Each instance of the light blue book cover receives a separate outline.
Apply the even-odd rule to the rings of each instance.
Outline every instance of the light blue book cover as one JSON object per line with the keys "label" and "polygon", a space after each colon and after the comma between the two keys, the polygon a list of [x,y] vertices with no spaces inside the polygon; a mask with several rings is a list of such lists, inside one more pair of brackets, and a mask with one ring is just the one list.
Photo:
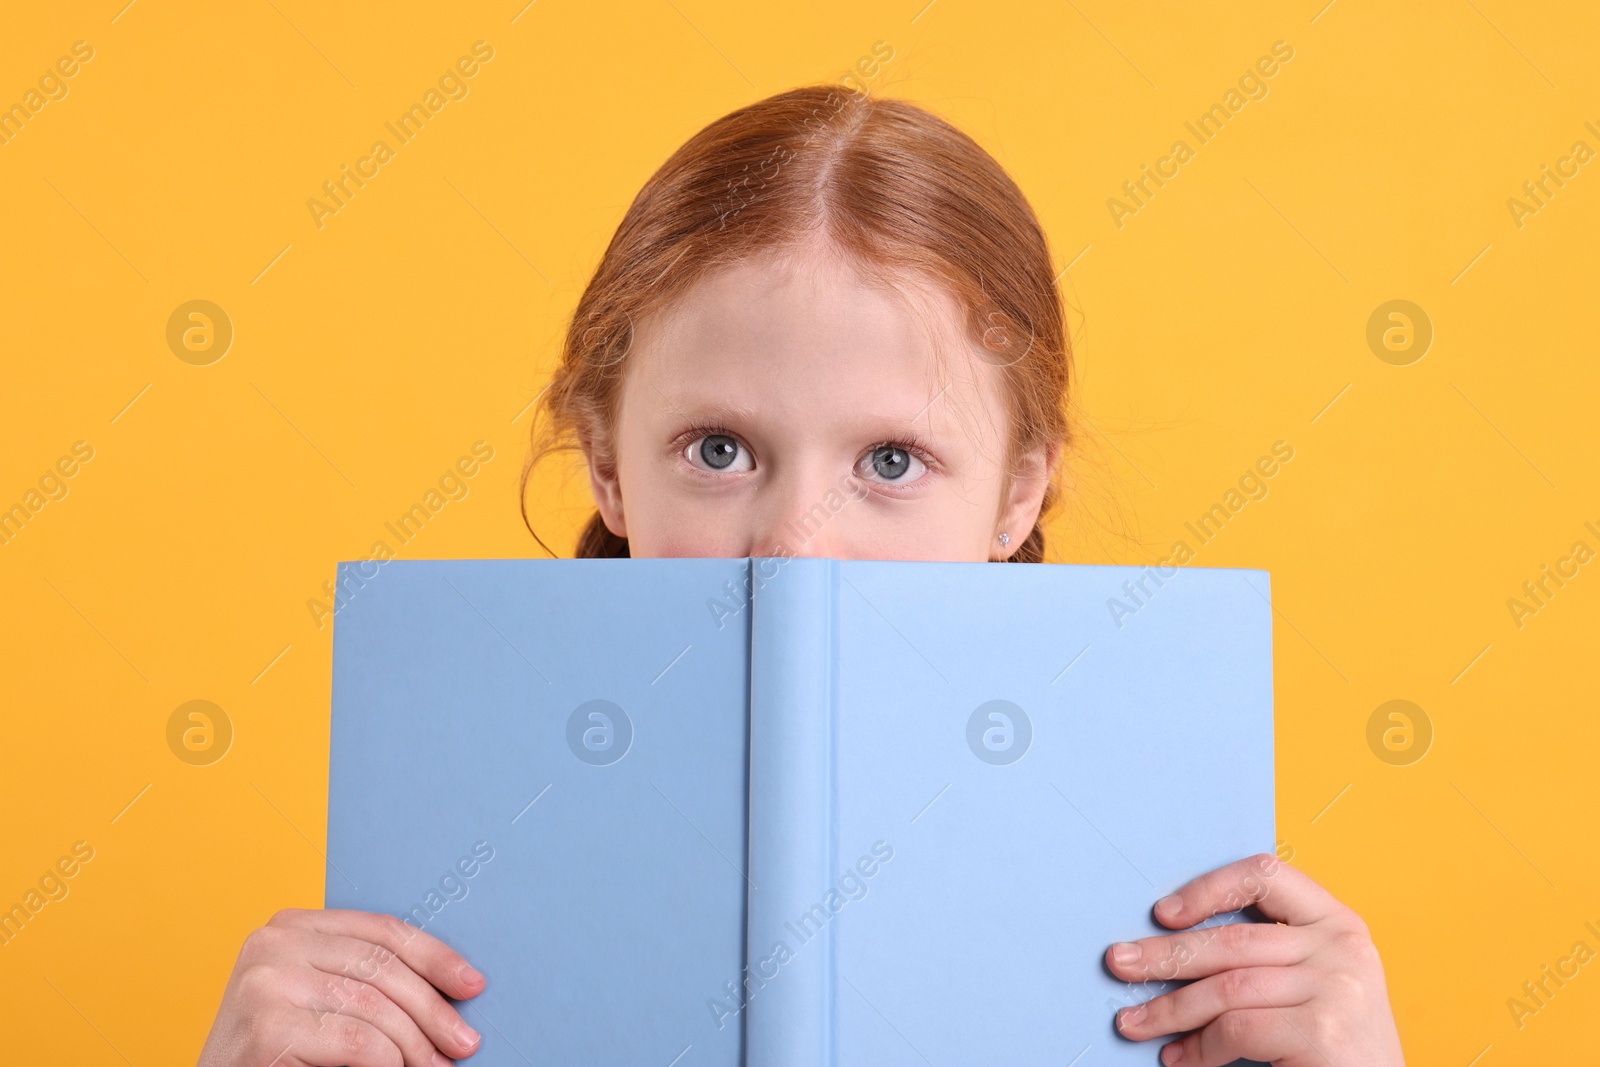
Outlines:
{"label": "light blue book cover", "polygon": [[1275,846],[1269,576],[1255,570],[758,558],[415,561],[340,565],[335,623],[326,906],[393,913],[455,947],[487,976],[486,992],[459,1007],[484,1040],[470,1062],[486,1067],[542,1063],[701,1065],[1153,1064],[1162,1041],[1131,1043],[1114,1032],[1113,1010],[1176,988],[1176,983],[1123,983],[1101,961],[1110,942],[1169,932],[1152,920],[1152,902],[1203,872]]}

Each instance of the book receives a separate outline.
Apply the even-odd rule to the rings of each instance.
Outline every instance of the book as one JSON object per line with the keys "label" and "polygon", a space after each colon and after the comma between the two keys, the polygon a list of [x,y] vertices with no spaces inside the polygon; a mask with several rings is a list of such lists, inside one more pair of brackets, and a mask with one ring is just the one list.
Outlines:
{"label": "book", "polygon": [[[486,975],[486,991],[457,1007],[482,1036],[476,1067],[546,1063],[696,1065],[1152,1064],[1163,1041],[1131,1042],[1114,1031],[1113,1011],[1178,987],[1176,982],[1122,982],[1102,962],[1111,942],[1172,932],[1153,921],[1152,903],[1203,872],[1275,847],[1270,589],[1264,570],[749,557],[743,558],[398,561],[339,564],[334,631],[326,906],[390,913],[450,944]],[[1248,908],[1206,922],[1259,921]]]}

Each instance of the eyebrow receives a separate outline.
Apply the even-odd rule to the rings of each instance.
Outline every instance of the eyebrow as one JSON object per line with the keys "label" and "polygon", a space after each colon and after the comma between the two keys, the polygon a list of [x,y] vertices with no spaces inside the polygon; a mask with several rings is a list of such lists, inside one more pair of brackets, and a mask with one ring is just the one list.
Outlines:
{"label": "eyebrow", "polygon": [[683,398],[663,397],[663,409],[677,416],[695,421],[727,423],[759,421],[758,413],[746,407],[716,403],[709,403]]}
{"label": "eyebrow", "polygon": [[[690,421],[726,424],[741,423],[759,423],[761,419],[758,411],[739,405],[662,396],[662,408],[676,416]],[[932,405],[931,401],[913,415],[876,413],[867,413],[852,421],[863,431],[916,432],[924,436],[934,437],[943,436],[936,432],[926,414]]]}

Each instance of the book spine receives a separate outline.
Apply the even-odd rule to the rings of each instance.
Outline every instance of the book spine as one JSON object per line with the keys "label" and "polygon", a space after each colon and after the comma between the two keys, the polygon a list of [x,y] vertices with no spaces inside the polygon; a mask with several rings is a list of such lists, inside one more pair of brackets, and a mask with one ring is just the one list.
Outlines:
{"label": "book spine", "polygon": [[781,563],[781,569],[754,590],[750,654],[749,861],[746,963],[750,989],[744,1030],[746,1067],[824,1067],[834,1062],[833,931],[824,902],[832,880],[829,868],[834,856],[835,798],[832,756],[835,732],[838,562],[829,558],[753,559],[750,565]]}

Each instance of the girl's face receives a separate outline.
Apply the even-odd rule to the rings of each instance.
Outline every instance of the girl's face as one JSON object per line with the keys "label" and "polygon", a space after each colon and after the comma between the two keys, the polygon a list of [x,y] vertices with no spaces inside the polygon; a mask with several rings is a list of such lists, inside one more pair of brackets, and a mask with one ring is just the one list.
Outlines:
{"label": "girl's face", "polygon": [[984,360],[963,336],[954,299],[939,291],[919,289],[948,357],[937,356],[926,328],[898,296],[868,283],[836,256],[803,253],[729,268],[709,276],[670,310],[637,323],[624,371],[614,441],[615,471],[589,470],[596,499],[607,528],[628,540],[631,557],[778,556],[967,561],[1003,559],[1017,549],[1037,519],[1056,449],[1021,458],[1010,482],[1003,476],[1010,430],[1000,366]]}

